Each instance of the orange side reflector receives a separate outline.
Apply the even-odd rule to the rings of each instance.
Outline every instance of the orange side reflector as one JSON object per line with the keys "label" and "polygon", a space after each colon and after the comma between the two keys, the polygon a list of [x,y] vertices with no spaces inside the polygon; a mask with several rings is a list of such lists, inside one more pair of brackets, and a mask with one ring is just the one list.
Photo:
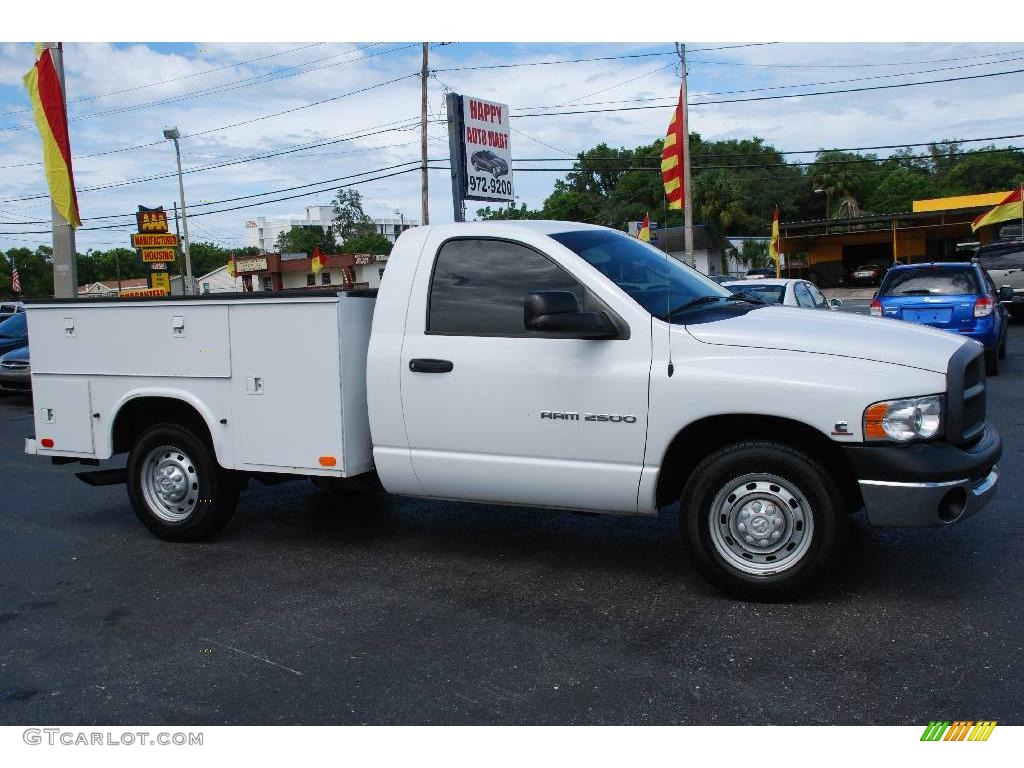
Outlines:
{"label": "orange side reflector", "polygon": [[45,448],[50,448],[54,447],[54,443],[53,439],[49,438],[42,438],[40,441],[40,445]]}
{"label": "orange side reflector", "polygon": [[868,408],[865,414],[864,425],[865,439],[887,439],[888,436],[882,425],[882,421],[886,414],[887,408],[887,404],[877,404]]}
{"label": "orange side reflector", "polygon": [[326,467],[332,467],[336,466],[337,462],[336,458],[333,456],[320,456],[319,461],[320,465]]}

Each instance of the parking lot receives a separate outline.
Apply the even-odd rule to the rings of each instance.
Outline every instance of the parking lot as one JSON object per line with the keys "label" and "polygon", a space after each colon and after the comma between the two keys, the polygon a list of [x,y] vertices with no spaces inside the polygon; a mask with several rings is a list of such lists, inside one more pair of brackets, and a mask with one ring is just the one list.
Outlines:
{"label": "parking lot", "polygon": [[950,529],[871,530],[856,516],[848,561],[840,575],[801,603],[769,605],[736,602],[720,596],[695,573],[678,545],[674,509],[654,519],[586,516],[551,511],[325,493],[302,480],[275,486],[250,485],[230,526],[211,544],[170,544],[154,538],[135,520],[123,487],[89,488],[74,478],[76,468],[22,455],[22,438],[32,432],[31,404],[23,398],[0,398],[0,724],[111,724],[531,723],[540,724],[924,724],[935,718],[1024,723],[1024,621],[1017,581],[1024,551],[1019,507],[1024,485],[1024,323],[1010,328],[1010,351],[1001,374],[989,382],[989,414],[1004,438],[1003,483],[995,502],[976,517]]}

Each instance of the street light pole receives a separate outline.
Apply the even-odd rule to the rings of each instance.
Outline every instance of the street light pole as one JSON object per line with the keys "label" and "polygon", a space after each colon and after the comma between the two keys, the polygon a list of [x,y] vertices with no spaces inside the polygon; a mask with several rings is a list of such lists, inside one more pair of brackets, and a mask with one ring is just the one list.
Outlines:
{"label": "street light pole", "polygon": [[175,148],[177,165],[183,234],[183,250],[186,274],[183,289],[184,294],[191,295],[193,287],[193,276],[190,255],[190,245],[181,161],[179,141],[180,133],[176,126],[164,129],[163,134],[165,138],[173,140]]}

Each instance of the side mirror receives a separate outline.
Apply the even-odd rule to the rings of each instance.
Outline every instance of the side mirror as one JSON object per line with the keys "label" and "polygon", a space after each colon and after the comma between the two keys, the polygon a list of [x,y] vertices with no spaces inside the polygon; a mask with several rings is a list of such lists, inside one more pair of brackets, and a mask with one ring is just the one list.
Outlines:
{"label": "side mirror", "polygon": [[843,304],[842,300],[838,298],[831,298],[829,301],[830,307],[835,310],[841,308]]}
{"label": "side mirror", "polygon": [[1015,299],[1014,289],[1010,286],[1003,285],[1005,286],[1000,287],[998,293],[998,298],[1000,302],[1011,302]]}
{"label": "side mirror", "polygon": [[525,327],[530,330],[554,333],[574,334],[583,339],[608,339],[617,337],[618,332],[614,325],[604,312],[581,312],[576,296],[570,291],[538,291],[527,294],[524,304],[524,317]]}

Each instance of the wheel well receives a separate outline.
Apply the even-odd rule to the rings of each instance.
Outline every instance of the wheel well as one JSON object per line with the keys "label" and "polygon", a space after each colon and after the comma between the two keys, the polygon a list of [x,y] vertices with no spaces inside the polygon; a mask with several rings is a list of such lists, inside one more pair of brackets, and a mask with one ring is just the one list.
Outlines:
{"label": "wheel well", "polygon": [[863,504],[856,478],[839,445],[814,428],[804,423],[786,418],[745,414],[730,414],[705,418],[691,424],[678,433],[668,447],[659,472],[656,494],[656,503],[659,508],[678,500],[686,483],[694,469],[709,454],[729,444],[753,439],[768,440],[786,444],[800,449],[812,456],[833,476],[846,499],[848,510],[853,512]]}
{"label": "wheel well", "polygon": [[208,426],[198,411],[191,405],[184,401],[168,397],[145,396],[131,399],[122,406],[115,419],[113,426],[113,454],[128,452],[142,431],[153,424],[164,422],[184,424],[195,430],[197,435],[204,438],[212,444],[212,440]]}

